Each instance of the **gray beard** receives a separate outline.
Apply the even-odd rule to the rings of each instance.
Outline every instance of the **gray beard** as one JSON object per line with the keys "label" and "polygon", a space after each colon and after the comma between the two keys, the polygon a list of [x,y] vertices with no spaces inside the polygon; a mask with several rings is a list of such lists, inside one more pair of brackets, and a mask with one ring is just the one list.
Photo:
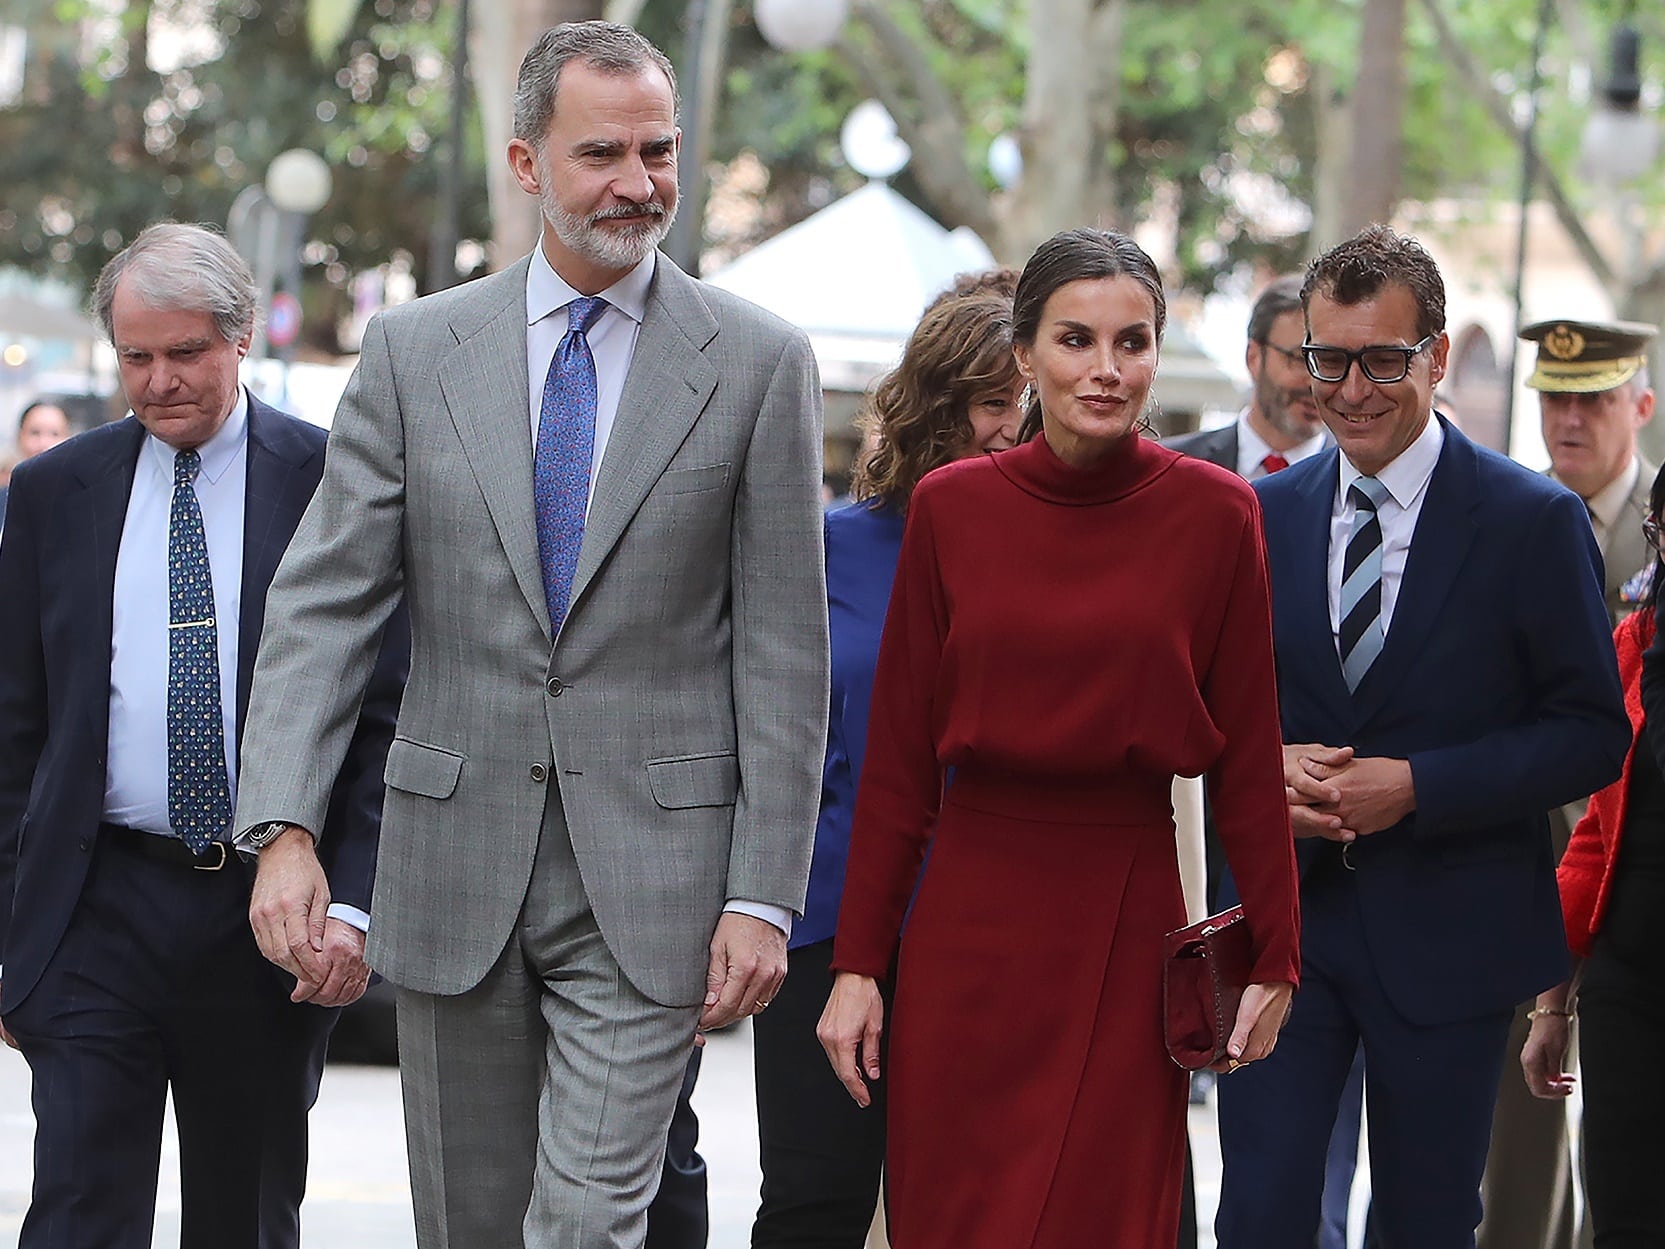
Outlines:
{"label": "gray beard", "polygon": [[566,211],[558,205],[551,187],[540,196],[542,214],[562,244],[584,259],[608,269],[622,270],[635,267],[667,237],[675,217],[675,208],[624,229],[606,228],[598,223],[607,219],[605,214],[586,216]]}

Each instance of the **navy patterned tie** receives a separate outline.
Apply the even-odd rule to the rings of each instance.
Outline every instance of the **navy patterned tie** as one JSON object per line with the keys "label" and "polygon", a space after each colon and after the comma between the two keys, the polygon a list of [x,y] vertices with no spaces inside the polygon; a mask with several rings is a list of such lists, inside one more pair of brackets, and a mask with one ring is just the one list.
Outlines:
{"label": "navy patterned tie", "polygon": [[594,361],[585,335],[608,306],[600,297],[579,297],[568,305],[569,325],[552,358],[542,397],[534,461],[534,497],[541,568],[553,638],[559,635],[567,611],[585,524],[597,408],[597,381]]}
{"label": "navy patterned tie", "polygon": [[168,742],[168,811],[171,828],[193,851],[200,853],[230,825],[233,815],[226,764],[215,607],[203,520],[193,482],[201,466],[198,451],[189,450],[176,453],[169,537],[169,662],[167,708]]}
{"label": "navy patterned tie", "polygon": [[1355,510],[1354,524],[1344,554],[1340,608],[1341,621],[1338,644],[1345,679],[1350,691],[1355,691],[1382,650],[1386,639],[1381,617],[1382,535],[1377,509],[1388,496],[1387,488],[1375,477],[1361,476],[1348,491]]}

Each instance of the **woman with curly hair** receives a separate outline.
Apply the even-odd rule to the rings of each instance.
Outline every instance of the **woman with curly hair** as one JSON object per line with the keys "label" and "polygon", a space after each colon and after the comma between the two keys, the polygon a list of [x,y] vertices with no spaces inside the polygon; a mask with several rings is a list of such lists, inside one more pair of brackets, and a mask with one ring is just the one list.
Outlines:
{"label": "woman with curly hair", "polygon": [[931,470],[958,459],[1011,446],[1018,430],[1020,378],[1012,355],[1012,301],[996,292],[944,297],[929,308],[908,342],[899,366],[880,382],[861,421],[874,449],[857,468],[852,503],[832,511],[825,518],[832,682],[824,781],[806,909],[792,931],[788,976],[768,1012],[753,1017],[762,1174],[761,1204],[752,1233],[752,1249],[861,1249],[873,1216],[884,1155],[884,1113],[864,1113],[850,1101],[826,1063],[815,1033],[828,982],[833,931],[842,891],[854,796],[865,753],[868,708],[881,631],[901,543],[905,513],[914,488]]}

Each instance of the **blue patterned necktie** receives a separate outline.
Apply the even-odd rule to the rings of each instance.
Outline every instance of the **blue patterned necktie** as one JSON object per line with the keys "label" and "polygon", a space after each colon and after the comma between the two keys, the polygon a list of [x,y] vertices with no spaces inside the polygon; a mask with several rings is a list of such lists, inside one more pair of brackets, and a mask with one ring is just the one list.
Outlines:
{"label": "blue patterned necktie", "polygon": [[1386,639],[1382,621],[1382,533],[1377,510],[1389,495],[1385,486],[1375,477],[1361,476],[1348,491],[1355,508],[1353,527],[1344,554],[1340,608],[1341,621],[1338,644],[1345,679],[1350,691],[1356,690],[1382,650]]}
{"label": "blue patterned necktie", "polygon": [[534,497],[541,569],[553,638],[559,635],[567,611],[584,530],[593,454],[597,405],[596,367],[585,335],[609,305],[598,297],[579,297],[568,305],[569,325],[552,358],[542,396],[534,462]]}
{"label": "blue patterned necktie", "polygon": [[167,710],[168,742],[168,815],[173,832],[199,854],[230,825],[233,815],[226,764],[215,604],[202,514],[193,484],[201,465],[198,451],[177,452],[169,534],[169,660]]}

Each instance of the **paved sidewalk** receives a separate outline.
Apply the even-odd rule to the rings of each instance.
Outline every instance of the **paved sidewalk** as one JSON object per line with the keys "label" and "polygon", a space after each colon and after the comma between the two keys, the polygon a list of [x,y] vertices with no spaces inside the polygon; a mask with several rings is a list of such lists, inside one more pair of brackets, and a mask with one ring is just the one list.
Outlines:
{"label": "paved sidewalk", "polygon": [[[311,1176],[303,1217],[305,1249],[414,1249],[397,1072],[390,1068],[330,1066],[314,1113]],[[711,1170],[712,1249],[745,1249],[756,1204],[759,1183],[749,1024],[710,1039],[695,1103],[702,1125],[701,1149]],[[0,1249],[14,1249],[29,1192],[33,1122],[29,1107],[27,1066],[14,1051],[0,1049]],[[1191,1122],[1204,1226],[1203,1249],[1213,1249],[1208,1228],[1217,1197],[1219,1164],[1211,1107],[1192,1107]],[[177,1157],[170,1131],[164,1155],[154,1247],[161,1249],[177,1246],[179,1213]]]}

